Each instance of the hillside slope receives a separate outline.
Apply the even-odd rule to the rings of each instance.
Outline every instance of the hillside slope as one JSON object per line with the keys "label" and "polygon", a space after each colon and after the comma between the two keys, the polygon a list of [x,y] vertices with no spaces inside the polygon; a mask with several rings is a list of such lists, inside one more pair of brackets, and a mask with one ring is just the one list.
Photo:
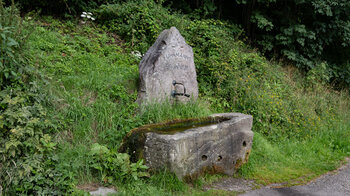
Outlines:
{"label": "hillside slope", "polygon": [[[115,185],[120,193],[140,195],[188,194],[211,194],[201,192],[201,186],[223,177],[216,175],[207,175],[193,182],[193,186],[181,182],[172,174],[165,171],[149,175],[142,163],[130,163],[128,155],[116,153],[122,139],[131,129],[146,124],[170,120],[204,116],[218,112],[238,112],[254,115],[253,129],[255,133],[252,152],[248,163],[238,171],[237,176],[256,180],[265,184],[286,181],[293,183],[303,182],[339,166],[344,157],[350,155],[350,103],[348,92],[335,90],[318,80],[322,65],[305,76],[292,66],[268,61],[255,50],[250,48],[242,41],[244,32],[237,26],[223,21],[202,19],[198,16],[173,13],[157,4],[144,1],[142,5],[132,2],[102,6],[95,12],[99,19],[95,22],[89,21],[83,25],[80,20],[62,21],[50,17],[42,18],[38,21],[25,20],[35,28],[24,45],[25,62],[35,70],[39,70],[40,76],[36,75],[30,85],[36,85],[38,89],[32,93],[47,95],[46,102],[42,102],[47,118],[52,124],[43,126],[37,130],[44,130],[45,135],[38,136],[38,142],[49,148],[51,152],[45,154],[48,158],[35,159],[38,163],[47,160],[44,165],[19,164],[17,157],[11,159],[23,170],[25,175],[20,174],[20,169],[11,171],[13,181],[1,182],[7,193],[39,194],[54,192],[58,194],[70,192],[81,194],[75,187],[90,184]],[[167,103],[161,103],[142,108],[135,103],[138,85],[138,64],[140,60],[135,51],[145,52],[162,30],[175,25],[193,48],[200,92],[199,102],[172,106]],[[1,133],[5,139],[2,145],[13,137],[10,125],[6,124]],[[32,139],[24,140],[22,135],[16,135],[18,141],[28,144]],[[53,182],[53,187],[48,181],[54,175],[62,175]],[[2,103],[9,102],[5,95],[0,97]],[[37,156],[42,156],[43,152],[39,148]],[[11,179],[5,175],[0,175],[5,179]],[[25,155],[32,156],[28,150]],[[5,116],[3,111],[0,117]]]}

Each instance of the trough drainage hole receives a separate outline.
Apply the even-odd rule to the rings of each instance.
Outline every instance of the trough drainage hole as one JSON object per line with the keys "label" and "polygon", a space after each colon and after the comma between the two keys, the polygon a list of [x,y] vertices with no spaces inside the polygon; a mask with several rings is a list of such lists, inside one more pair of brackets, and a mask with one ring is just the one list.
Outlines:
{"label": "trough drainage hole", "polygon": [[246,147],[246,141],[243,141],[243,146]]}
{"label": "trough drainage hole", "polygon": [[206,155],[202,155],[202,161],[206,161],[207,160],[207,156]]}
{"label": "trough drainage hole", "polygon": [[222,156],[220,155],[219,154],[217,161],[221,161],[222,160]]}

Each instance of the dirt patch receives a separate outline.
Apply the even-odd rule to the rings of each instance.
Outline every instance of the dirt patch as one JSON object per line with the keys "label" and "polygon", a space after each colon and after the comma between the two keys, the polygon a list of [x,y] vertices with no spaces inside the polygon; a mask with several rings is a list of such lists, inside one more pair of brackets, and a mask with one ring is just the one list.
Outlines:
{"label": "dirt patch", "polygon": [[113,38],[113,41],[109,41],[108,44],[115,44],[123,48],[124,48],[125,44],[125,40],[124,42],[117,34],[112,32],[108,32],[107,34],[108,36]]}
{"label": "dirt patch", "polygon": [[94,191],[96,191],[101,185],[97,183],[89,183],[85,184],[82,184],[77,186],[76,188],[82,190],[89,192]]}
{"label": "dirt patch", "polygon": [[117,193],[116,188],[112,186],[108,187],[101,186],[100,184],[96,183],[88,183],[86,184],[82,184],[77,186],[76,188],[90,193],[90,195],[98,195],[102,196],[107,195],[113,193]]}
{"label": "dirt patch", "polygon": [[221,180],[212,184],[208,186],[205,186],[204,189],[205,191],[212,190],[220,190],[231,191],[235,192],[240,193],[252,190],[260,187],[260,185],[256,183],[252,180],[247,180],[239,178],[232,178],[228,177],[228,178],[221,179]]}
{"label": "dirt patch", "polygon": [[95,103],[96,100],[98,95],[97,94],[96,92],[86,90],[84,93],[84,94],[81,98],[83,105],[86,106],[90,105],[94,103]]}
{"label": "dirt patch", "polygon": [[98,122],[95,120],[94,119],[91,125],[91,129],[93,130],[92,140],[94,143],[97,142],[98,136],[99,135],[98,128]]}
{"label": "dirt patch", "polygon": [[56,137],[56,142],[61,143],[67,142],[72,143],[72,142],[74,138],[74,134],[73,136],[72,130],[68,129],[69,130],[65,130],[58,133]]}

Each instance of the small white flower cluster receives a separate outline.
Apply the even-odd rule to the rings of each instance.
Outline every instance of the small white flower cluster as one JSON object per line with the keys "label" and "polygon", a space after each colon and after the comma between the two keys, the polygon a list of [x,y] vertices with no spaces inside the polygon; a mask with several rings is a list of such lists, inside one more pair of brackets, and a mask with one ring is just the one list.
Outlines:
{"label": "small white flower cluster", "polygon": [[91,16],[94,15],[90,12],[83,12],[81,15],[82,18],[92,19],[90,20],[94,21],[95,19],[95,18]]}
{"label": "small white flower cluster", "polygon": [[131,54],[138,58],[142,58],[144,56],[140,53],[142,52],[136,51],[132,51]]}

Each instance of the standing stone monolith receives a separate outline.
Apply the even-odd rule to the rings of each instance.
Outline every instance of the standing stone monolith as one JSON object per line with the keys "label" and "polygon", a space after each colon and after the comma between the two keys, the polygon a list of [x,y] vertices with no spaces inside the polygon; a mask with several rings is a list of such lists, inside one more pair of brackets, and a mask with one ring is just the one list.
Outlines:
{"label": "standing stone monolith", "polygon": [[163,31],[159,36],[156,41],[149,49],[139,64],[140,86],[138,97],[138,102],[141,104],[152,102],[158,102],[167,100],[172,101],[176,100],[177,101],[185,102],[191,99],[197,99],[198,95],[198,87],[192,48],[185,42],[185,40],[180,33],[175,27],[172,27]]}

